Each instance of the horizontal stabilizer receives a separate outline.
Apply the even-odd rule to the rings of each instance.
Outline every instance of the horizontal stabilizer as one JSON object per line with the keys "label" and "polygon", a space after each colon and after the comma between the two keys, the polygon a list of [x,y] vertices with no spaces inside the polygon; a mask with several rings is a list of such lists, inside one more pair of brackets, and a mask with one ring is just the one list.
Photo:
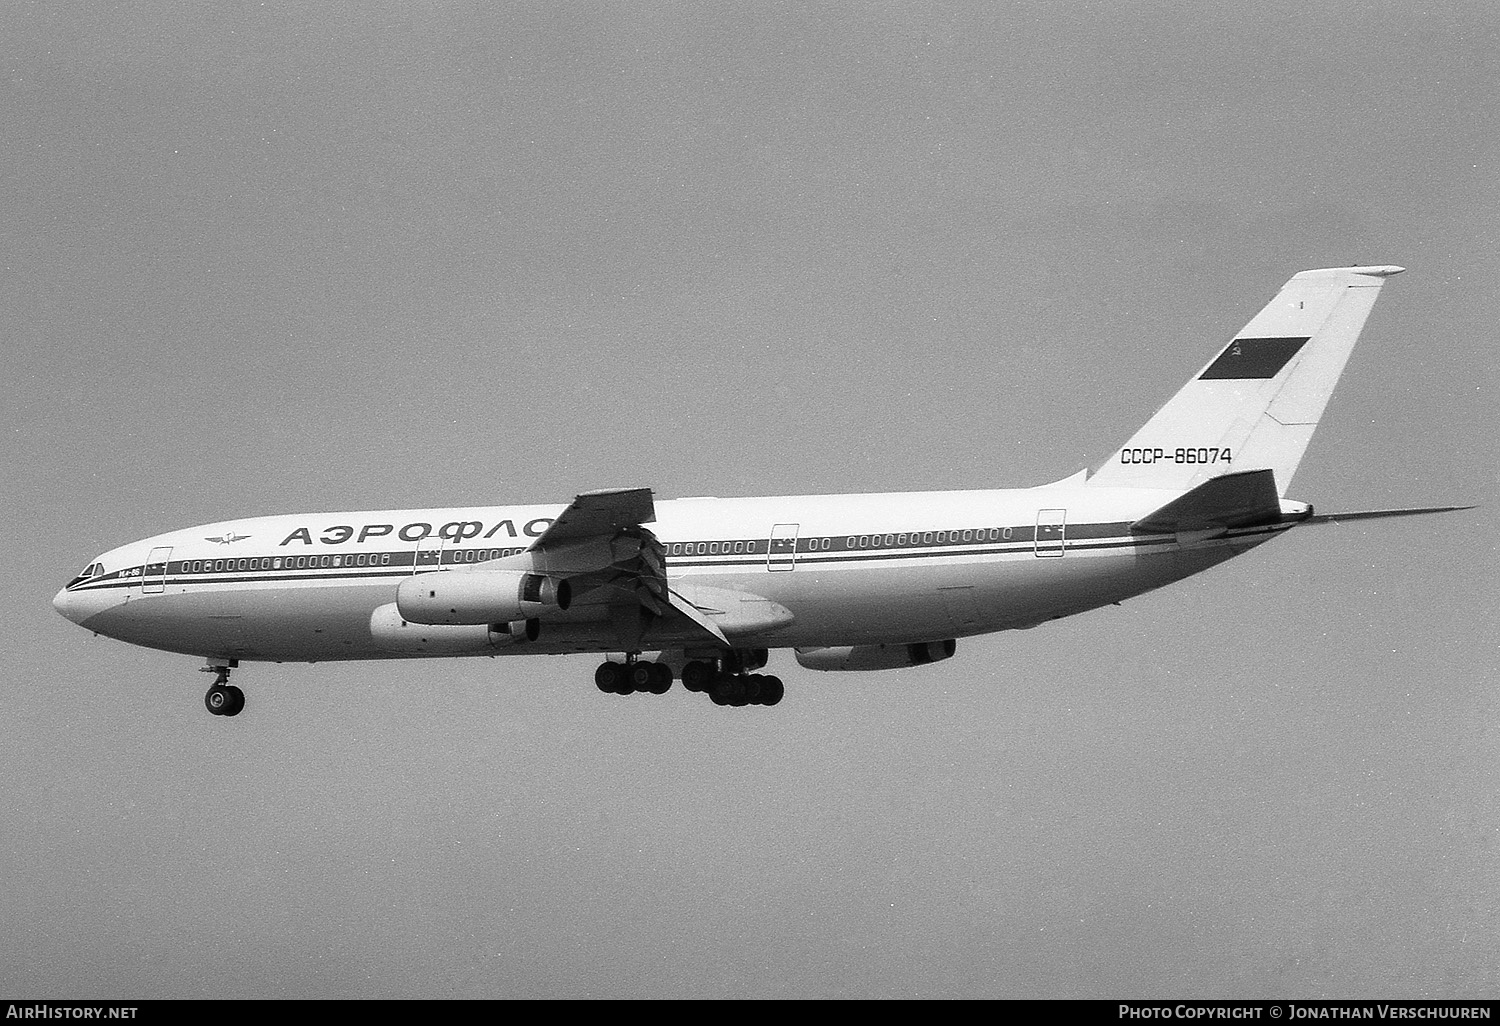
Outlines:
{"label": "horizontal stabilizer", "polygon": [[1213,478],[1194,488],[1131,525],[1132,532],[1165,533],[1234,528],[1277,522],[1281,516],[1281,506],[1274,474],[1269,468],[1228,474]]}
{"label": "horizontal stabilizer", "polygon": [[1477,508],[1473,506],[1445,506],[1444,507],[1410,508],[1349,512],[1325,514],[1317,514],[1306,518],[1303,523],[1333,523],[1367,519],[1408,516],[1468,510]]}

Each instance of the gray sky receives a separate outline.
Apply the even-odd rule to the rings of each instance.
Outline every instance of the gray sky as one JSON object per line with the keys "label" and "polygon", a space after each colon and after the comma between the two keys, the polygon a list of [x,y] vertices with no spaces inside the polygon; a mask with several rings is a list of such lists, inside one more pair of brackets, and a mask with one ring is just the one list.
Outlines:
{"label": "gray sky", "polygon": [[[0,7],[7,100],[0,107],[4,513],[19,574],[0,602],[0,992],[28,997],[347,996],[1493,996],[1500,987],[1500,716],[1497,704],[1496,325],[1500,320],[1500,18],[1489,3],[1125,3],[936,5],[174,5]],[[245,715],[210,719],[194,661],[91,637],[52,613],[49,596],[97,551],[168,529],[257,513],[569,499],[580,489],[649,484],[661,497],[1033,485],[1063,477],[1108,455],[1297,269],[1359,262],[1409,266],[1384,292],[1290,493],[1326,511],[1478,501],[1475,513],[1303,530],[1173,589],[1035,630],[961,642],[955,660],[917,671],[816,676],[779,657],[789,696],[777,709],[720,709],[698,696],[603,696],[584,657],[242,668]]]}

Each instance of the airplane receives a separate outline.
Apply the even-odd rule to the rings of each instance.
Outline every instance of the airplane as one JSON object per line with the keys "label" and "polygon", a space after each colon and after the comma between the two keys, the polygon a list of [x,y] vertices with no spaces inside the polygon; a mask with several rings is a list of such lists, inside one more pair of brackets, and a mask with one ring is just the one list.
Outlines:
{"label": "airplane", "polygon": [[724,706],[778,705],[786,691],[780,677],[763,673],[771,650],[792,649],[797,664],[814,671],[867,671],[932,664],[954,656],[957,638],[1028,628],[1131,598],[1206,570],[1302,525],[1469,509],[1451,506],[1320,514],[1285,493],[1382,285],[1403,267],[1377,265],[1303,270],[1101,466],[1046,485],[1022,489],[658,500],[645,486],[585,492],[570,503],[299,514],[237,519],[161,534],[112,549],[90,561],[53,599],[59,614],[101,636],[203,659],[214,679],[204,699],[210,713],[232,717],[244,709],[244,693],[228,679],[240,663],[602,652],[594,683],[607,694],[665,693],[675,680]]}

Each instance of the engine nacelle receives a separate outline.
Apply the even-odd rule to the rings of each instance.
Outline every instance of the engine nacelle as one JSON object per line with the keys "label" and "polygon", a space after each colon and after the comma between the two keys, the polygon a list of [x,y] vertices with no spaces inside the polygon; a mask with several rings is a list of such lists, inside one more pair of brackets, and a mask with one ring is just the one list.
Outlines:
{"label": "engine nacelle", "polygon": [[436,625],[479,625],[533,619],[552,609],[566,610],[571,602],[571,588],[567,581],[520,570],[466,570],[426,573],[407,578],[398,585],[396,605],[402,618],[413,623]]}
{"label": "engine nacelle", "polygon": [[950,658],[956,650],[956,640],[950,640],[905,644],[886,644],[798,649],[794,653],[797,663],[806,668],[823,671],[864,671],[907,667],[927,664]]}
{"label": "engine nacelle", "polygon": [[541,623],[535,619],[519,620],[507,623],[472,625],[435,625],[412,622],[402,617],[395,603],[380,606],[371,614],[370,629],[372,639],[377,646],[389,652],[416,655],[465,655],[482,654],[537,638]]}

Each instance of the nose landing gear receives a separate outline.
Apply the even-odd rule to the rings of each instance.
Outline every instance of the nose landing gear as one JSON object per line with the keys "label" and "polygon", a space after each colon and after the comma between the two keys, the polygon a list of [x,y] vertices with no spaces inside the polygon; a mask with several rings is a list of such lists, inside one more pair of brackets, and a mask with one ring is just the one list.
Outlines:
{"label": "nose landing gear", "polygon": [[211,660],[208,665],[200,668],[201,672],[216,673],[215,680],[206,693],[204,701],[209,714],[233,717],[241,712],[245,704],[245,698],[241,689],[228,683],[231,670],[237,665],[236,661],[225,661]]}

